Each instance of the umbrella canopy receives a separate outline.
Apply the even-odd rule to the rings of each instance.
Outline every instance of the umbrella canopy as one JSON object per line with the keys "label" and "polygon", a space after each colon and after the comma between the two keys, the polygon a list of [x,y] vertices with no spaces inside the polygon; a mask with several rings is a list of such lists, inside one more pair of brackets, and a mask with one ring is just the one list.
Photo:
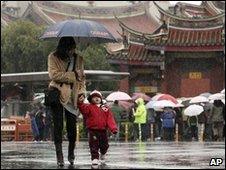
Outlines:
{"label": "umbrella canopy", "polygon": [[164,108],[167,107],[174,107],[177,105],[171,101],[167,100],[159,100],[161,101],[156,101],[153,105],[154,110],[155,108],[158,109]]}
{"label": "umbrella canopy", "polygon": [[159,97],[163,95],[162,93],[158,94],[157,94],[154,96],[152,98],[153,101],[157,101]]}
{"label": "umbrella canopy", "polygon": [[176,106],[174,107],[185,107],[182,103],[178,103],[174,105]]}
{"label": "umbrella canopy", "polygon": [[177,99],[172,96],[168,94],[158,94],[151,99],[155,101],[156,99],[157,101],[162,100],[167,100],[172,102],[176,104],[178,103]]}
{"label": "umbrella canopy", "polygon": [[151,101],[153,100],[149,101],[145,106],[146,106],[146,109],[154,109],[153,105],[158,101]]}
{"label": "umbrella canopy", "polygon": [[195,103],[208,102],[209,102],[208,98],[207,98],[203,96],[197,96],[193,98],[192,98],[189,103],[191,104]]}
{"label": "umbrella canopy", "polygon": [[214,94],[208,97],[210,98],[207,99],[212,100],[220,100],[225,99],[225,94],[221,93],[218,93]]}
{"label": "umbrella canopy", "polygon": [[54,39],[64,37],[74,37],[76,42],[90,42],[101,43],[116,42],[116,40],[110,32],[103,25],[99,23],[94,21],[84,20],[64,20],[66,21],[59,22],[49,27],[40,38],[41,39]]}
{"label": "umbrella canopy", "polygon": [[124,101],[119,101],[118,104],[119,106],[127,110],[129,110],[134,104],[130,102]]}
{"label": "umbrella canopy", "polygon": [[208,97],[212,95],[211,93],[207,92],[203,93],[202,93],[198,96],[203,96],[208,98]]}
{"label": "umbrella canopy", "polygon": [[33,99],[34,104],[35,103],[39,103],[39,102],[43,104],[44,102],[45,95],[43,93],[39,93],[35,95]]}
{"label": "umbrella canopy", "polygon": [[125,92],[117,91],[118,92],[114,92],[108,95],[106,99],[107,101],[111,101],[120,100],[118,101],[127,100],[131,100],[132,98],[126,93]]}
{"label": "umbrella canopy", "polygon": [[220,93],[226,94],[225,93],[225,89],[223,89]]}
{"label": "umbrella canopy", "polygon": [[203,107],[199,105],[194,104],[189,106],[184,110],[184,114],[188,116],[196,116],[200,114],[204,111]]}
{"label": "umbrella canopy", "polygon": [[133,93],[132,100],[137,100],[135,99],[141,98],[146,101],[150,101],[151,99],[152,98],[143,93]]}

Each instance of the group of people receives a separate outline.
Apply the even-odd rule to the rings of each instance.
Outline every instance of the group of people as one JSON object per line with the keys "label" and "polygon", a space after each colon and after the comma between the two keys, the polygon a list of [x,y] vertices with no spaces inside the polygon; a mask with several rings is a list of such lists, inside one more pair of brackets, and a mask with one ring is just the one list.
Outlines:
{"label": "group of people", "polygon": [[50,112],[45,106],[40,103],[32,103],[32,105],[33,107],[31,111],[27,111],[26,115],[25,116],[26,119],[30,119],[31,124],[31,128],[34,140],[36,142],[40,141],[40,142],[44,141],[51,140],[52,132],[52,120]]}
{"label": "group of people", "polygon": [[[225,119],[225,107],[224,103],[220,100],[214,100],[214,103],[199,103],[203,106],[204,110],[200,115],[196,116],[187,116],[183,113],[186,107],[176,108],[166,107],[162,109],[157,110],[151,109],[146,109],[144,100],[140,98],[135,101],[135,105],[127,113],[127,121],[133,122],[133,130],[130,131],[134,140],[139,140],[146,141],[151,139],[151,125],[153,125],[153,133],[155,140],[162,140],[171,141],[175,140],[176,124],[178,124],[178,140],[183,141],[197,141],[202,137],[206,141],[222,141],[224,137]],[[113,113],[114,111],[116,121],[119,128],[122,120],[122,115],[125,115],[125,111],[115,102],[112,108]]]}

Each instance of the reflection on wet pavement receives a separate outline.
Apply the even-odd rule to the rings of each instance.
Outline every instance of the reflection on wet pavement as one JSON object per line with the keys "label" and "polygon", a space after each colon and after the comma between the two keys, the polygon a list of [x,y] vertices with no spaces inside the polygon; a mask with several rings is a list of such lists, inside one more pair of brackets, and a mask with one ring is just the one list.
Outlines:
{"label": "reflection on wet pavement", "polygon": [[[68,142],[64,142],[63,145],[65,166],[61,169],[82,169],[86,168],[91,169],[133,169],[142,168],[146,169],[153,168],[157,169],[161,168],[174,169],[186,168],[193,169],[207,169],[211,168],[214,169],[218,168],[225,169],[225,142],[177,142],[168,142],[126,143],[110,143],[110,147],[107,156],[106,165],[101,165],[97,167],[92,167],[91,164],[89,150],[87,142],[81,142],[77,144],[75,153],[76,157],[75,165],[71,167],[67,161],[67,148]],[[54,146],[52,142],[32,143],[34,142],[1,142],[1,169],[57,169]],[[223,158],[223,163],[219,166],[209,166],[211,158]]]}

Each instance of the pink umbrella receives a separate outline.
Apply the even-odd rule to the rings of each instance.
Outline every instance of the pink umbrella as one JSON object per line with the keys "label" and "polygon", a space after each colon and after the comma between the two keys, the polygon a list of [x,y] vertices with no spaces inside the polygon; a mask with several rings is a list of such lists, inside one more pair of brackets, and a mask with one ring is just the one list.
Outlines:
{"label": "pink umbrella", "polygon": [[127,93],[119,91],[115,92],[114,92],[108,95],[106,99],[108,101],[113,101],[118,100],[118,101],[122,100],[126,101],[124,100],[131,100],[131,98]]}
{"label": "pink umbrella", "polygon": [[176,104],[178,103],[177,99],[172,96],[168,94],[159,94],[155,96],[151,99],[154,100],[158,101],[161,100],[167,100],[171,101]]}
{"label": "pink umbrella", "polygon": [[135,99],[141,98],[146,101],[150,101],[151,99],[152,98],[143,93],[133,93],[132,100],[137,100]]}
{"label": "pink umbrella", "polygon": [[119,106],[120,106],[126,109],[127,110],[129,110],[134,104],[130,102],[124,101],[120,101],[118,102]]}

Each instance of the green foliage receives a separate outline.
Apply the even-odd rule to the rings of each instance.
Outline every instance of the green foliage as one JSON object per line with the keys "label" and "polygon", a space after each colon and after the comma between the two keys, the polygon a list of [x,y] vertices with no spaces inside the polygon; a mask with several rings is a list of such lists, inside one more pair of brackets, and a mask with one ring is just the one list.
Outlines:
{"label": "green foliage", "polygon": [[[112,66],[110,66],[110,65],[106,58],[107,54],[106,50],[103,44],[91,44],[87,48],[77,47],[82,51],[82,55],[84,58],[84,66],[86,70],[113,70]],[[94,90],[94,89],[107,91],[112,90],[116,90],[117,88],[117,82],[112,82],[107,81],[103,82],[98,81],[96,82],[92,82],[91,84],[87,84],[87,90]],[[82,49],[84,50],[81,50]]]}
{"label": "green foliage", "polygon": [[104,46],[105,45],[97,44],[91,44],[82,52],[83,54],[84,59],[85,63],[85,69],[90,70],[111,70],[111,67],[106,58],[107,54],[106,50]]}
{"label": "green foliage", "polygon": [[[47,71],[47,57],[50,52],[54,51],[57,45],[57,41],[45,41],[38,39],[42,34],[46,28],[36,25],[30,21],[18,20],[17,21],[10,23],[7,27],[2,30],[1,43],[1,73],[11,73],[28,72]],[[87,47],[79,45],[78,46],[84,59],[84,63],[85,69],[90,70],[113,70],[106,58],[107,54],[106,50],[104,45],[96,44],[92,44]],[[103,90],[110,90],[115,89],[117,83],[105,82],[93,82],[91,89],[97,88]]]}
{"label": "green foliage", "polygon": [[12,22],[9,26],[2,30],[1,43],[1,73],[27,72],[42,71],[47,70],[47,57],[51,50],[55,48],[57,42],[47,42],[39,40],[40,35],[44,31],[44,27],[40,27],[28,21],[17,20],[19,21]]}

